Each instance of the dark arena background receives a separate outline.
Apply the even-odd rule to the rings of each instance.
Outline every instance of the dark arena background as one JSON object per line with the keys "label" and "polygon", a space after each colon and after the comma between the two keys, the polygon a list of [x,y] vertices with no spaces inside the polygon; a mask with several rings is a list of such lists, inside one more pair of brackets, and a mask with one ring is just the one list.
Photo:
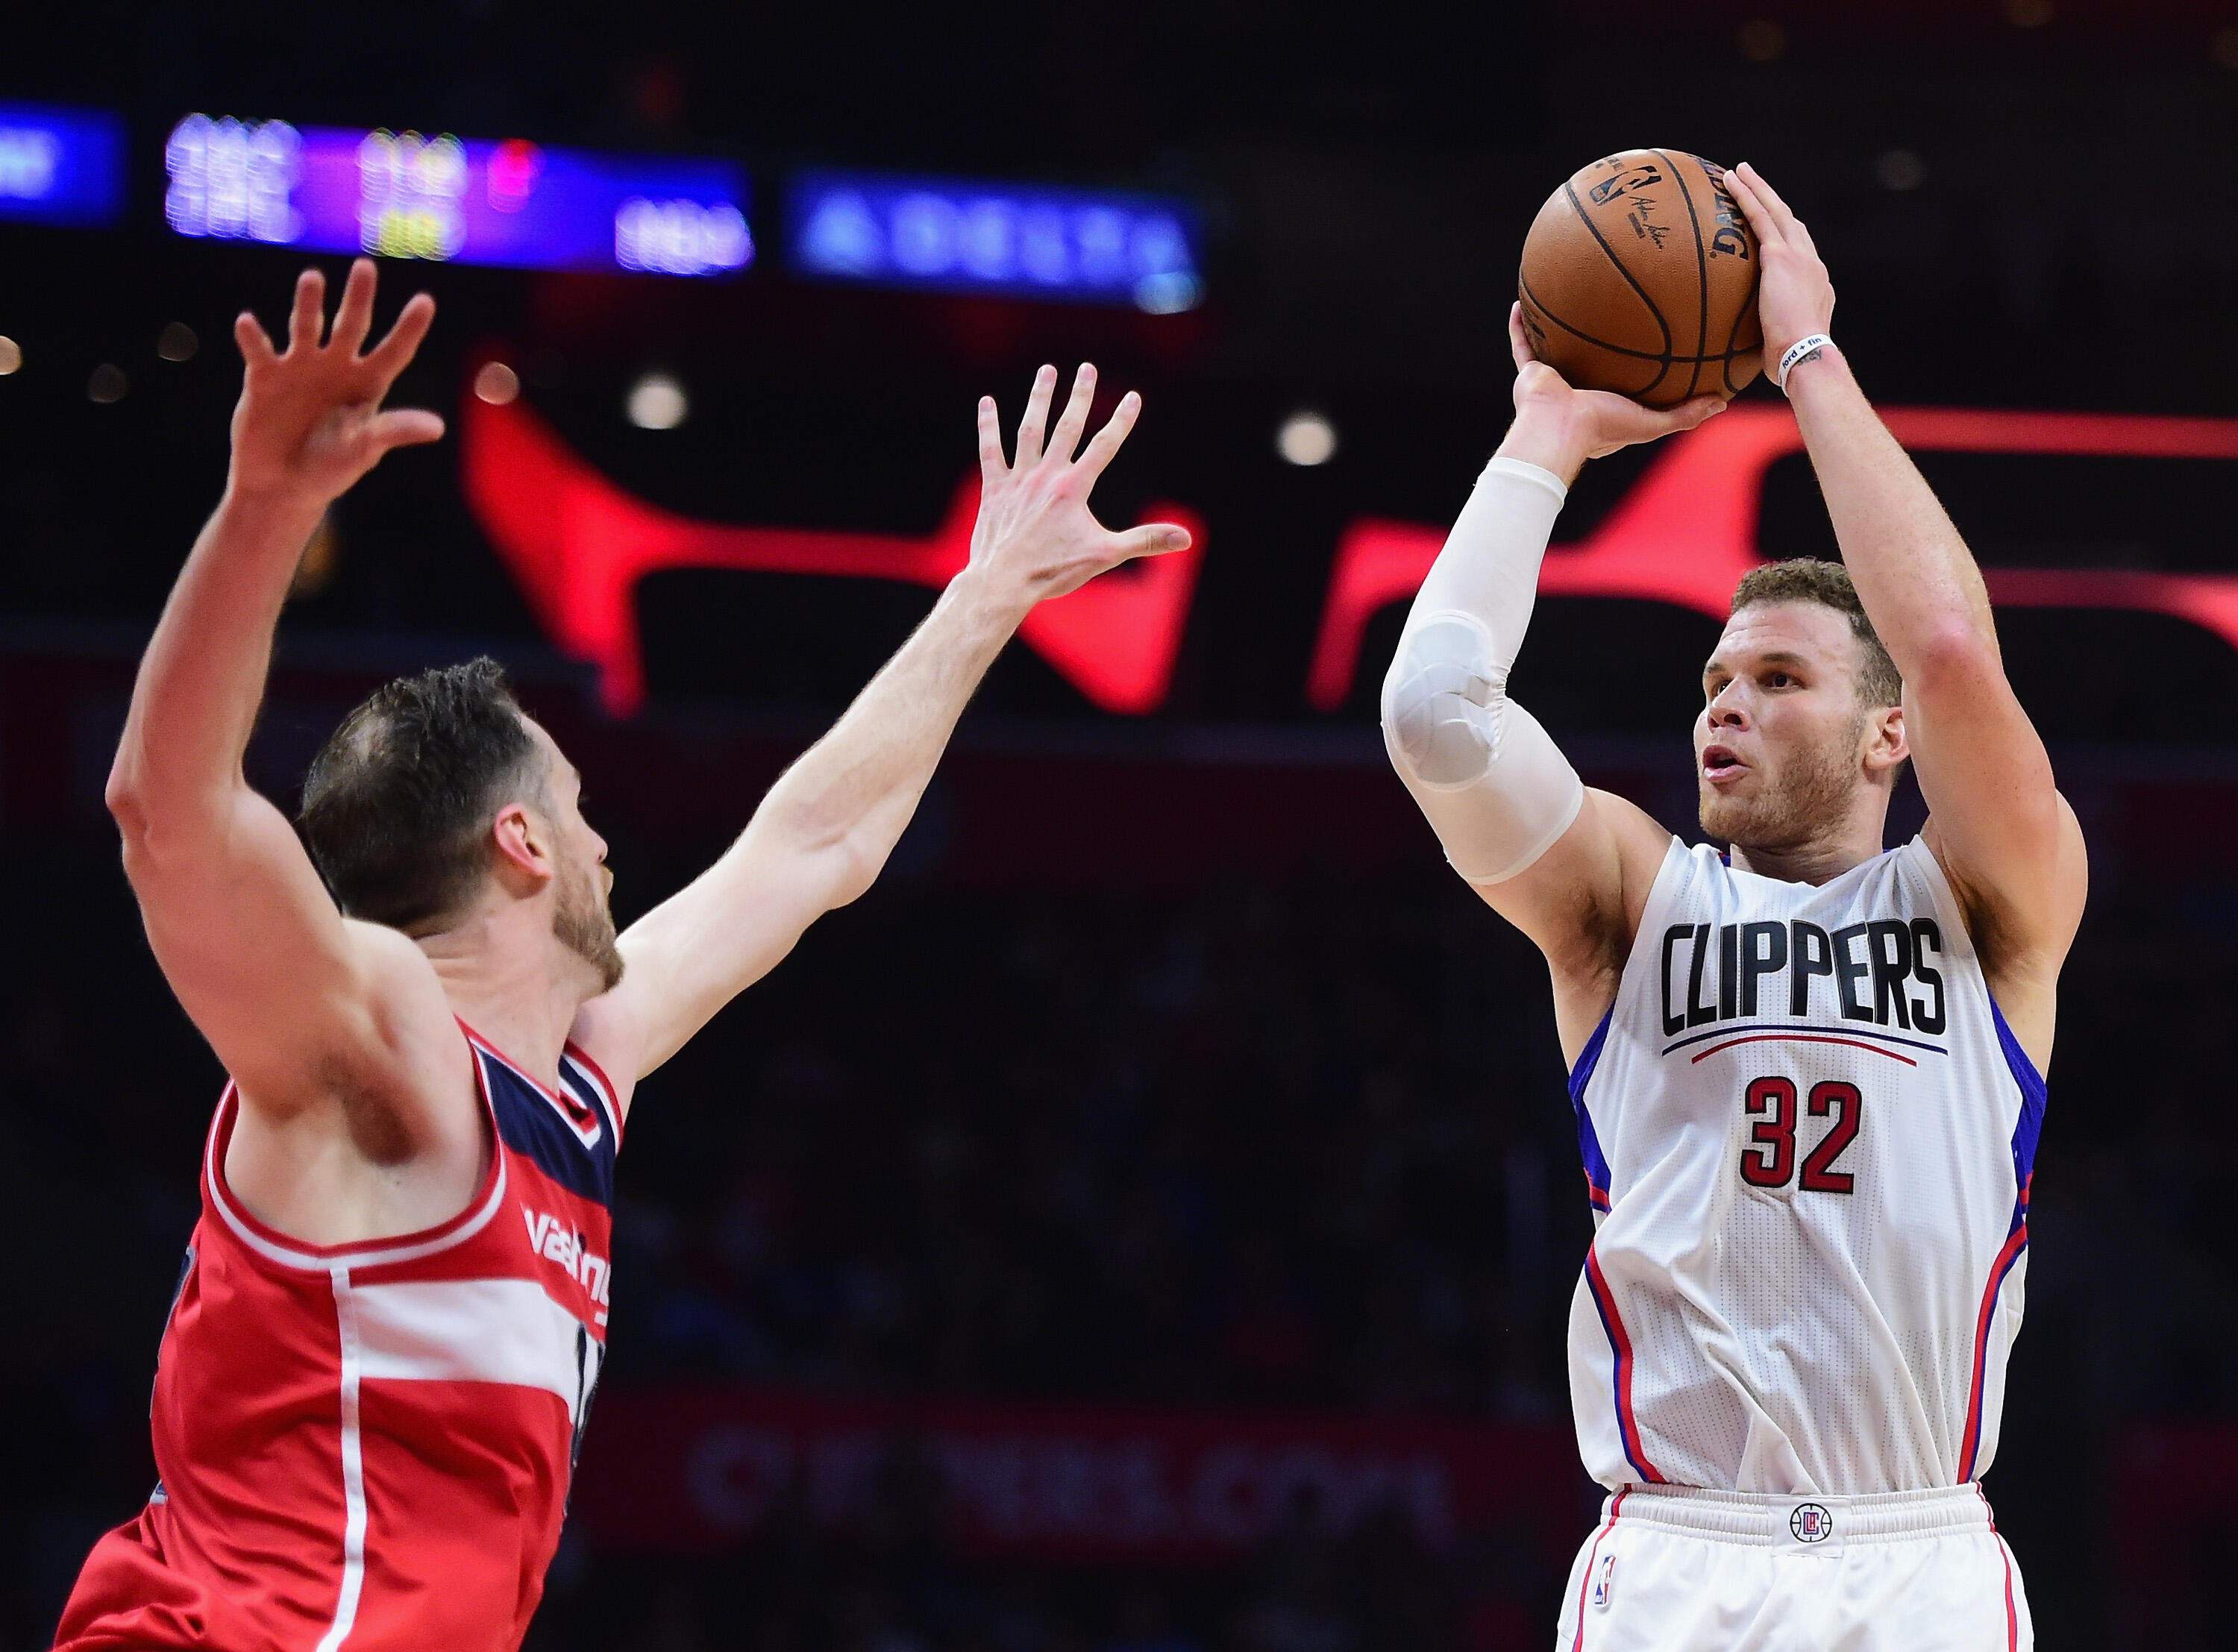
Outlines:
{"label": "dark arena background", "polygon": [[[546,1652],[1492,1652],[1546,1645],[1565,1571],[1595,1507],[1570,1440],[1563,1328],[1590,1221],[1540,963],[1454,879],[1382,754],[1373,702],[1406,599],[1507,418],[1506,314],[1524,228],[1549,188],[1592,155],[1653,143],[1757,163],[1811,225],[1842,295],[1836,332],[1988,568],[2010,668],[2093,844],[2089,912],[2069,964],[2034,1206],[2030,1296],[1991,1493],[2049,1649],[2227,1647],[2238,1423],[2238,1277],[2228,1235],[2238,909],[2238,12],[2205,0],[1848,0],[907,8],[553,3],[140,7],[82,0],[16,10],[0,62],[0,803],[12,940],[0,960],[8,1306],[0,1370],[0,1649],[42,1649],[87,1546],[148,1495],[148,1387],[220,1074],[147,953],[100,794],[139,646],[223,473],[239,307],[278,320],[298,267],[383,249],[384,315],[418,282],[442,308],[398,396],[451,419],[444,443],[394,457],[334,511],[297,579],[251,773],[283,801],[338,713],[387,674],[493,651],[584,770],[626,922],[701,866],[926,608],[969,529],[975,398],[992,391],[1013,422],[1036,363],[1091,359],[1147,413],[1099,497],[1109,521],[1181,512],[1202,549],[1045,612],[997,666],[885,876],[642,1088],[620,1173],[612,1356],[533,1649]],[[1701,433],[1591,466],[1563,520],[1517,689],[1596,781],[1691,826],[1686,730],[1724,594],[1752,559],[1833,550],[1785,406],[1763,385]]]}

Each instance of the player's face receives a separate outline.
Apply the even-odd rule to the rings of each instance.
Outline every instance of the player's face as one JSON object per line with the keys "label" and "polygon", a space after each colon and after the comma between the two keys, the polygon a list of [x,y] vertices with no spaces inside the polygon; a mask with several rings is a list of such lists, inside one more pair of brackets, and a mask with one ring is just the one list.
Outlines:
{"label": "player's face", "polygon": [[1864,763],[1871,718],[1856,690],[1862,651],[1844,616],[1818,604],[1786,602],[1746,607],[1731,618],[1704,672],[1705,710],[1693,727],[1701,824],[1705,835],[1727,843],[1769,849],[1799,846],[1845,819],[1857,790],[1867,783]]}
{"label": "player's face", "polygon": [[609,990],[621,980],[624,968],[610,907],[613,876],[605,863],[609,846],[583,816],[582,776],[546,732],[532,719],[524,718],[525,726],[546,757],[550,825],[556,836],[557,886],[553,931],[560,942],[598,970],[604,990]]}

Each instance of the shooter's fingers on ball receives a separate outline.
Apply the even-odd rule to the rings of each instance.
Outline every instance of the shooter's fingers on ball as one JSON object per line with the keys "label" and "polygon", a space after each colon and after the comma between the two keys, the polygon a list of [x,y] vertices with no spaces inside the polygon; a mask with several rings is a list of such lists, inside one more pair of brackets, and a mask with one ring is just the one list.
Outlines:
{"label": "shooter's fingers on ball", "polygon": [[1693,429],[1714,415],[1725,410],[1730,404],[1729,399],[1717,396],[1704,396],[1692,399],[1668,411],[1667,417],[1674,432]]}
{"label": "shooter's fingers on ball", "polygon": [[1521,304],[1520,299],[1512,305],[1508,322],[1512,355],[1519,372],[1536,359],[1523,318]]}
{"label": "shooter's fingers on ball", "polygon": [[1744,163],[1726,174],[1726,183],[1756,235],[1760,248],[1779,244],[1781,235],[1778,221],[1747,182],[1747,175],[1754,170]]}
{"label": "shooter's fingers on ball", "polygon": [[1527,360],[1521,361],[1512,391],[1512,399],[1520,412],[1528,402],[1561,402],[1573,394],[1572,388],[1554,369],[1535,360]]}
{"label": "shooter's fingers on ball", "polygon": [[1744,174],[1745,184],[1778,225],[1780,237],[1815,257],[1815,245],[1805,226],[1785,202],[1751,164],[1743,162],[1738,170]]}

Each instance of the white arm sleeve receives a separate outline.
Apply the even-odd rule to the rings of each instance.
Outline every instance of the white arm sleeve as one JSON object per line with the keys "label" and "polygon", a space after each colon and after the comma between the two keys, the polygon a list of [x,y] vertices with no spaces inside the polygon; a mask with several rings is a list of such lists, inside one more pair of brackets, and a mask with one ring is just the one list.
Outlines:
{"label": "white arm sleeve", "polygon": [[1506,696],[1506,680],[1532,612],[1541,559],[1567,489],[1553,474],[1526,462],[1495,458],[1487,465],[1415,599],[1381,696],[1382,724],[1390,758],[1440,837],[1452,866],[1471,884],[1496,883],[1521,873],[1541,856],[1575,820],[1584,797],[1582,783],[1539,724]]}

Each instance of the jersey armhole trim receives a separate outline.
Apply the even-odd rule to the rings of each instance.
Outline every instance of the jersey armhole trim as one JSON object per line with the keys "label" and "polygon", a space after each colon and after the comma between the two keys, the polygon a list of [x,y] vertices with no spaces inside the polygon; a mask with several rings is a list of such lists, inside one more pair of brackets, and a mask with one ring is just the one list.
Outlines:
{"label": "jersey armhole trim", "polygon": [[1569,1077],[1568,1087],[1576,1117],[1579,1153],[1588,1188],[1589,1203],[1594,1211],[1605,1213],[1611,1209],[1611,1173],[1584,1097],[1600,1058],[1613,1020],[1613,1003],[1586,1042]]}
{"label": "jersey armhole trim", "polygon": [[600,1065],[580,1047],[571,1041],[563,1046],[563,1061],[572,1062],[591,1080],[594,1093],[606,1114],[614,1135],[615,1147],[618,1153],[622,1144],[626,1123],[617,1089]]}
{"label": "jersey armhole trim", "polygon": [[240,1107],[237,1087],[229,1080],[221,1098],[206,1146],[204,1183],[209,1200],[229,1231],[255,1254],[272,1263],[299,1271],[328,1272],[338,1266],[363,1268],[416,1260],[465,1242],[487,1225],[503,1201],[507,1183],[507,1160],[486,1078],[478,1059],[474,1063],[477,1088],[491,1137],[491,1163],[474,1197],[457,1214],[441,1223],[411,1232],[334,1246],[316,1246],[274,1229],[236,1204],[223,1178],[223,1157]]}

